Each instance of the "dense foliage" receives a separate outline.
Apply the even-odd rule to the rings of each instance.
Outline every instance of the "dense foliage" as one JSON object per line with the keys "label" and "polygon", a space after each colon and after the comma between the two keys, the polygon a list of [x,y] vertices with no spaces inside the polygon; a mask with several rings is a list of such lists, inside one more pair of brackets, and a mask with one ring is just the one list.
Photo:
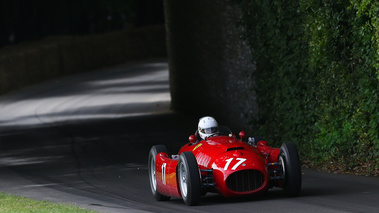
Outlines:
{"label": "dense foliage", "polygon": [[292,141],[297,144],[304,162],[326,169],[352,173],[379,174],[379,31],[379,3],[375,0],[296,0],[292,1],[276,0],[235,0],[234,2],[240,4],[243,14],[242,23],[246,29],[246,37],[250,43],[253,51],[253,60],[257,66],[254,76],[261,111],[256,134],[264,135],[279,144],[283,141]]}

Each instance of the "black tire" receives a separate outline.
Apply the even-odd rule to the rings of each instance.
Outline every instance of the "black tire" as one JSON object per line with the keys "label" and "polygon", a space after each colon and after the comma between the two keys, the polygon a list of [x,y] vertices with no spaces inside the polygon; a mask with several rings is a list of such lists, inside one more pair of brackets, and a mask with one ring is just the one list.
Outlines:
{"label": "black tire", "polygon": [[156,145],[151,148],[148,159],[148,166],[150,185],[152,193],[157,201],[165,201],[170,199],[170,197],[160,194],[157,190],[157,186],[155,174],[155,161],[157,154],[162,152],[167,153],[166,147],[163,145]]}
{"label": "black tire", "polygon": [[299,195],[301,188],[302,180],[302,176],[300,162],[298,153],[296,148],[294,144],[292,143],[283,143],[280,149],[279,157],[278,161],[281,166],[282,170],[282,184],[284,191],[287,196],[292,197]]}
{"label": "black tire", "polygon": [[201,185],[199,169],[196,159],[192,152],[182,152],[179,158],[177,175],[178,179],[178,183],[183,200],[186,205],[191,206],[198,205],[200,200],[201,192]]}

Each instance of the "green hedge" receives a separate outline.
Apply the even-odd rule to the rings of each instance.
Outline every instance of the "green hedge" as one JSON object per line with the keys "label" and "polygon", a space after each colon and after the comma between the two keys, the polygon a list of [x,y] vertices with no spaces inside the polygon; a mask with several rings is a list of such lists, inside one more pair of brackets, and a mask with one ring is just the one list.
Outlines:
{"label": "green hedge", "polygon": [[233,0],[240,5],[243,12],[241,23],[246,29],[245,35],[253,50],[253,60],[257,66],[254,76],[261,111],[257,129],[254,134],[265,135],[268,140],[276,141],[277,145],[284,141],[292,141],[297,144],[304,162],[321,168],[351,173],[379,174],[379,34],[379,3],[375,0],[295,0],[291,1],[279,0]]}

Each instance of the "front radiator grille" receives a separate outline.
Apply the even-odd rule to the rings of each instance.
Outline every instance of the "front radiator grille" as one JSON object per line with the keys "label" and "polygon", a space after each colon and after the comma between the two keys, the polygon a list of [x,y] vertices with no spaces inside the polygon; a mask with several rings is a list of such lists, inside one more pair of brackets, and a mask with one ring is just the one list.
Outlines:
{"label": "front radiator grille", "polygon": [[226,184],[227,186],[230,190],[238,192],[247,192],[255,190],[259,188],[263,185],[265,181],[263,173],[259,171],[255,170],[243,170],[232,173],[228,178],[227,177]]}

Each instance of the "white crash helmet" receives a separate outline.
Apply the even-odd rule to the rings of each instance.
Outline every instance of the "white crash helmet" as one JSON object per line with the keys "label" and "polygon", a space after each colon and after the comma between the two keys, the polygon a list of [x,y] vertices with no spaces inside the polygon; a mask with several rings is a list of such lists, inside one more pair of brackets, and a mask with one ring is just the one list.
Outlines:
{"label": "white crash helmet", "polygon": [[208,137],[213,134],[218,133],[219,130],[217,121],[212,117],[208,116],[206,116],[199,119],[198,128],[198,132],[201,138],[204,139],[207,137]]}

